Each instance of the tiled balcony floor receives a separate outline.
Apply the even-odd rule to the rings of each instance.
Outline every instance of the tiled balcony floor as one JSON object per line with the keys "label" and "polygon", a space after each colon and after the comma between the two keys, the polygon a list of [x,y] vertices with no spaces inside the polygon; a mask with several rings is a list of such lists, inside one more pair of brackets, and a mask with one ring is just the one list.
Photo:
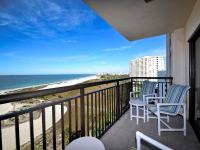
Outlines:
{"label": "tiled balcony floor", "polygon": [[[136,125],[136,121],[134,117],[132,121],[131,122],[129,115],[129,111],[127,111],[110,129],[101,139],[105,146],[106,150],[129,150],[133,147],[136,147],[135,135],[136,131],[139,131],[156,140],[162,143],[175,150],[199,150],[200,148],[200,144],[192,128],[188,122],[187,123],[187,136],[183,136],[183,132],[161,132],[161,136],[158,136],[157,131],[157,121],[156,119],[152,119],[147,123],[143,123],[143,119],[139,121],[139,125]],[[174,118],[170,118],[170,124],[178,126],[182,125],[182,117],[178,116]],[[154,149],[156,148],[146,143],[142,142],[142,149],[146,150],[147,149]]]}

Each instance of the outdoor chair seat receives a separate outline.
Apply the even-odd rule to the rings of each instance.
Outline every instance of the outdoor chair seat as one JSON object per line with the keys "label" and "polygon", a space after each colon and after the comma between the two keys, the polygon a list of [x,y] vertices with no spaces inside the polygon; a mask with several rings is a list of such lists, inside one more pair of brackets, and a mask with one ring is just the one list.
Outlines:
{"label": "outdoor chair seat", "polygon": [[[173,111],[171,111],[172,107],[173,106],[160,106],[159,112],[161,113],[159,114],[164,114],[175,115]],[[148,105],[149,111],[154,112],[152,113],[157,114],[157,106],[155,105]]]}
{"label": "outdoor chair seat", "polygon": [[[157,118],[158,120],[158,133],[160,136],[161,131],[184,131],[184,135],[186,135],[186,105],[184,101],[187,93],[190,88],[189,86],[179,85],[174,84],[172,85],[171,85],[167,93],[166,97],[148,97],[146,98],[147,102],[147,121],[149,121],[149,118]],[[168,125],[162,118],[167,118],[167,122],[169,123],[169,116],[174,116],[178,115],[181,108],[182,107],[183,107],[183,111],[181,114],[182,117],[183,115],[183,128],[173,128]],[[148,104],[149,100],[153,100],[155,101],[155,105],[150,104],[150,105]],[[150,112],[154,114],[157,117],[149,117],[149,114]],[[166,128],[161,128],[161,123],[163,123]],[[165,117],[161,117],[161,114],[167,116]]]}

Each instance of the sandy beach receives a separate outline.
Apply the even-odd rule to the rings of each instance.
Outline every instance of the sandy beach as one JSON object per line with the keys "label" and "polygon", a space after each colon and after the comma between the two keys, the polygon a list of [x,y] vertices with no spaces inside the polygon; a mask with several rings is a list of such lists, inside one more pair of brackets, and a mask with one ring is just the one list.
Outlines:
{"label": "sandy beach", "polygon": [[[57,83],[53,83],[46,85],[41,88],[41,84],[38,88],[34,86],[37,90],[41,90],[55,88],[60,87],[73,85],[85,82],[91,80],[98,79],[101,77],[94,75],[96,76],[90,76],[77,79],[70,80]],[[10,126],[2,128],[2,130],[3,148],[7,150],[7,149],[10,150],[15,149],[15,126]],[[30,141],[30,134],[29,129],[30,131],[30,126],[29,121],[25,121],[27,122],[22,123],[19,125],[20,131],[20,145],[22,145]],[[41,120],[42,122],[41,115],[40,116],[40,117],[34,120],[34,137],[36,137],[42,134],[42,125]],[[14,111],[14,105],[10,103],[6,103],[8,104],[4,104],[0,105],[0,115],[3,114],[5,114],[10,111]],[[47,130],[52,126],[52,122],[51,118],[52,114],[52,110],[51,107],[49,107],[45,109],[46,111],[46,130]],[[57,123],[60,119],[61,118],[60,111],[61,108],[60,105],[57,105],[56,108],[56,121]],[[0,94],[6,94],[11,92],[15,92],[16,89],[12,89],[14,90],[0,91]],[[19,103],[15,105],[15,109],[24,105]],[[64,109],[64,110],[66,114],[67,109],[66,106]],[[17,89],[19,93],[19,91],[23,90],[23,88],[21,89]],[[13,142],[7,142],[8,140]]]}
{"label": "sandy beach", "polygon": [[[2,135],[3,149],[7,150],[11,150],[15,149],[15,126],[12,126],[8,127],[2,128]],[[22,122],[19,126],[20,132],[20,145],[22,145],[30,141],[30,125],[28,120],[27,122],[23,123]],[[36,137],[42,134],[42,115],[40,115],[40,116],[38,119],[34,120],[34,137]],[[45,110],[46,121],[46,130],[48,130],[52,125],[52,109],[51,107],[47,107]],[[60,110],[61,112],[61,107],[60,105],[56,105],[56,122],[57,122],[61,119],[61,115]],[[64,107],[64,113],[66,113],[67,109],[68,108]],[[11,142],[8,142],[9,141]]]}
{"label": "sandy beach", "polygon": [[38,90],[48,89],[61,87],[73,85],[77,84],[82,83],[89,80],[99,79],[101,77],[99,76],[93,75],[95,76],[91,76],[78,79],[68,80],[70,81],[65,81],[57,83],[50,84],[43,88],[42,88]]}
{"label": "sandy beach", "polygon": [[[48,89],[60,87],[73,85],[85,82],[86,81],[97,79],[101,78],[99,77],[101,76],[94,75],[92,76],[84,77],[77,79],[68,80],[60,82],[54,83],[44,84],[32,86],[20,88],[6,90],[2,90],[0,91],[0,95],[6,95],[4,94],[14,93],[15,91],[19,91],[30,88],[35,88],[39,90]],[[41,88],[39,87],[44,86]]]}

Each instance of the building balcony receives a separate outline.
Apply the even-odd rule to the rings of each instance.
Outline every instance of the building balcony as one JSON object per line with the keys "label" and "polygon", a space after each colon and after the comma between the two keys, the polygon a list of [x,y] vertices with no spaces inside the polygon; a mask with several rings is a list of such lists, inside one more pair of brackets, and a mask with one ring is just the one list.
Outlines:
{"label": "building balcony", "polygon": [[[187,122],[187,135],[185,136],[184,137],[183,132],[162,132],[160,137],[159,135],[158,137],[157,126],[157,120],[155,119],[150,119],[150,121],[145,123],[141,120],[140,120],[138,125],[136,124],[136,120],[130,120],[130,110],[128,110],[111,128],[107,131],[101,139],[101,140],[105,146],[105,150],[130,150],[134,148],[132,147],[136,147],[136,131],[139,131],[146,135],[163,144],[175,150],[189,150],[187,149],[197,150],[200,148],[200,144],[189,122]],[[173,126],[178,127],[182,127],[182,117],[178,116],[173,118],[170,118],[170,125]],[[157,149],[157,148],[150,144],[144,141],[142,141],[142,145],[141,150]]]}
{"label": "building balcony", "polygon": [[[136,131],[140,131],[153,138],[174,149],[189,149],[187,148],[199,149],[200,145],[189,123],[187,125],[187,136],[185,136],[181,133],[163,133],[159,137],[157,133],[157,127],[155,119],[147,123],[140,122],[137,126],[135,120],[130,121],[129,112],[129,93],[133,90],[138,92],[134,96],[138,95],[144,80],[152,80],[157,82],[157,88],[156,93],[160,96],[165,96],[168,88],[172,83],[172,77],[134,77],[130,78],[126,78],[80,84],[66,87],[29,92],[4,95],[0,95],[0,104],[3,105],[12,104],[12,105],[25,103],[24,104],[31,103],[31,101],[41,100],[41,102],[35,105],[30,106],[4,114],[0,114],[0,149],[65,149],[68,143],[80,137],[87,136],[91,136],[99,138],[104,143],[106,150],[121,150],[130,149],[135,146],[135,137]],[[175,125],[180,126],[179,118],[169,119]],[[144,148],[153,148],[148,146],[144,142]],[[69,92],[73,93],[75,96],[69,96]]]}

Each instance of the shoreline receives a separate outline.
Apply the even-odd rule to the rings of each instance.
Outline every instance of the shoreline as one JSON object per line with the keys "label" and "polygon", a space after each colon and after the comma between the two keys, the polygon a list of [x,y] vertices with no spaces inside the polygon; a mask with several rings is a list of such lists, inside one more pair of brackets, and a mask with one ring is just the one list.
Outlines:
{"label": "shoreline", "polygon": [[88,80],[99,79],[100,77],[96,75],[91,76],[85,77],[84,77],[76,79],[68,80],[61,82],[53,83],[46,85],[47,86],[39,89],[40,90],[49,89],[56,88],[60,87],[69,86],[81,83],[88,81]]}
{"label": "shoreline", "polygon": [[101,77],[97,75],[92,75],[90,76],[78,78],[67,80],[62,81],[58,82],[54,82],[46,84],[41,84],[30,86],[18,88],[13,89],[3,90],[0,91],[0,95],[4,95],[15,92],[15,91],[19,91],[33,88],[39,88],[36,90],[41,90],[55,88],[67,86],[73,85],[77,84],[82,83],[89,80],[98,79]]}

